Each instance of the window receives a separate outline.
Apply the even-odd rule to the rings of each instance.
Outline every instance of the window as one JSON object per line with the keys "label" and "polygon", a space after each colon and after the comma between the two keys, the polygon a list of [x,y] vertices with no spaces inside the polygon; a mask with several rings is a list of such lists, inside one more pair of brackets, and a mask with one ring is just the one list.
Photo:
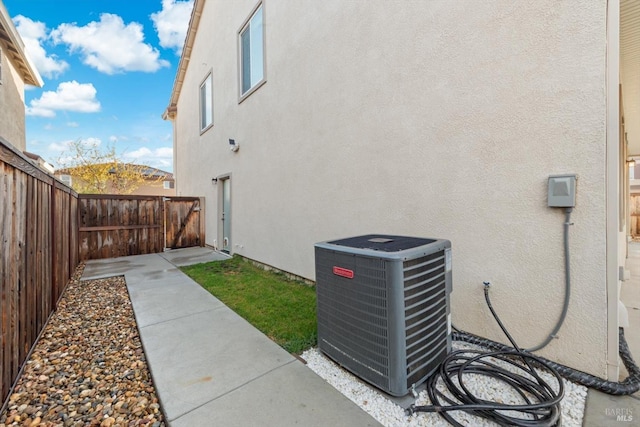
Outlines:
{"label": "window", "polygon": [[65,174],[63,174],[59,176],[60,181],[61,181],[65,184],[70,187],[72,186],[72,179],[71,175]]}
{"label": "window", "polygon": [[164,182],[163,180],[163,188],[166,189],[173,189],[175,188],[174,181],[165,180]]}
{"label": "window", "polygon": [[213,121],[212,96],[212,77],[211,72],[205,79],[200,86],[200,91],[199,95],[200,103],[200,129],[202,133],[204,131],[212,125]]}
{"label": "window", "polygon": [[251,17],[239,32],[240,52],[240,77],[241,97],[247,94],[253,89],[257,87],[260,83],[264,81],[264,51],[263,40],[264,36],[263,15],[263,8],[261,3]]}

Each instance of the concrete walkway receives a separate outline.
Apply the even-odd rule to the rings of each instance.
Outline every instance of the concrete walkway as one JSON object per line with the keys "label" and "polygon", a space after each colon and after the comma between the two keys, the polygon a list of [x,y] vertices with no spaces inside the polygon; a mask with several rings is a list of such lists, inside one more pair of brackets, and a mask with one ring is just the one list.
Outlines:
{"label": "concrete walkway", "polygon": [[380,424],[296,359],[203,289],[179,270],[178,266],[223,259],[226,257],[205,248],[190,248],[157,254],[89,261],[82,276],[84,280],[124,274],[132,303],[142,342],[155,385],[168,422],[172,427],[201,426],[376,426]]}

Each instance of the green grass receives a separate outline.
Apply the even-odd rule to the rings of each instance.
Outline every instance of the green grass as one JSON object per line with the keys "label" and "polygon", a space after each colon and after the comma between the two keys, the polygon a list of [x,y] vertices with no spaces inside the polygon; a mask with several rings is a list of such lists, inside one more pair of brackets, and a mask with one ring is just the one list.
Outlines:
{"label": "green grass", "polygon": [[316,313],[316,295],[314,287],[287,278],[281,273],[264,270],[237,256],[228,260],[199,264],[181,268],[184,272],[208,291],[290,353],[299,354],[316,344],[317,338]]}

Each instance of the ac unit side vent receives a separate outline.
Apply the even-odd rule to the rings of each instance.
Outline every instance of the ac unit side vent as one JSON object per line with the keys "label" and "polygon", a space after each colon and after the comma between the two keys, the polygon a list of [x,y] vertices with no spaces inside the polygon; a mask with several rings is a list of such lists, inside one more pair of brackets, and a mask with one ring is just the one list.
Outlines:
{"label": "ac unit side vent", "polygon": [[441,360],[440,354],[447,354],[448,348],[447,302],[445,258],[445,252],[441,251],[403,263],[404,274],[405,329],[406,345],[407,380],[407,388],[424,376],[429,375],[438,365]]}

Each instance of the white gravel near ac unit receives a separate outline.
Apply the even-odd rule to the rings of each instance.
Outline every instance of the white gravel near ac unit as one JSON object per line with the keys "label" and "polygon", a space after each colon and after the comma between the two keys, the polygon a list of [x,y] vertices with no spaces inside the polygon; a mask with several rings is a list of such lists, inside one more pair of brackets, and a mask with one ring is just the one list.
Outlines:
{"label": "white gravel near ac unit", "polygon": [[[417,413],[410,416],[406,415],[405,410],[384,394],[356,377],[313,348],[304,352],[301,356],[307,363],[308,367],[382,424],[387,427],[449,426],[448,422],[435,413]],[[561,404],[562,410],[562,427],[578,427],[582,426],[587,391],[586,387],[564,380],[565,394]],[[476,375],[465,376],[465,384],[470,387],[476,395],[485,399],[506,403],[522,403],[516,392],[505,388],[497,381],[488,377]],[[461,411],[450,412],[461,424],[469,426],[496,426],[493,422],[473,416]],[[415,405],[426,405],[430,404],[426,391],[422,390],[415,401]],[[466,343],[454,342],[452,350],[471,349],[479,348]],[[542,378],[550,384],[557,384],[552,375],[545,372],[539,372]]]}

